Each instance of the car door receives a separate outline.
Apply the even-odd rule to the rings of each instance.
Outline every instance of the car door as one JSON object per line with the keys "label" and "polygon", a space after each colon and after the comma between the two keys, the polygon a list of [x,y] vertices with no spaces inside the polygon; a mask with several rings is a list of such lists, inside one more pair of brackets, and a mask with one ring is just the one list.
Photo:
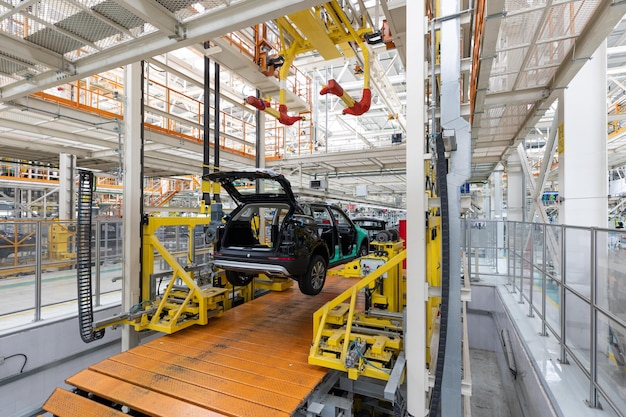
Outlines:
{"label": "car door", "polygon": [[338,261],[341,257],[339,241],[340,237],[334,224],[334,219],[329,209],[326,205],[312,204],[310,206],[311,214],[317,224],[319,236],[327,246],[329,255],[329,264],[332,264]]}
{"label": "car door", "polygon": [[330,209],[339,238],[339,249],[340,259],[348,257],[353,257],[356,255],[357,247],[356,243],[357,235],[355,227],[343,210],[337,207],[331,206]]}

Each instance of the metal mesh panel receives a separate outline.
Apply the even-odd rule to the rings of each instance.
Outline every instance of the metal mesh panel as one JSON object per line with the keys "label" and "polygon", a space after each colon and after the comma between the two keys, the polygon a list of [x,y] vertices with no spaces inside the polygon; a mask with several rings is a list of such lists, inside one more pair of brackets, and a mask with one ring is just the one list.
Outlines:
{"label": "metal mesh panel", "polygon": [[544,6],[547,2],[547,0],[506,0],[504,10],[510,13]]}
{"label": "metal mesh panel", "polygon": [[520,75],[519,88],[528,88],[544,86],[548,84],[551,79],[554,75],[558,67],[548,67],[524,71]]}
{"label": "metal mesh panel", "polygon": [[506,73],[517,73],[521,67],[528,48],[524,47],[522,48],[518,48],[497,52],[492,68],[491,74],[496,75],[502,75]]}
{"label": "metal mesh panel", "polygon": [[131,13],[111,0],[108,0],[93,6],[92,9],[96,12],[123,27],[129,30],[141,27],[145,22],[140,18]]}
{"label": "metal mesh panel", "polygon": [[63,54],[78,49],[84,44],[76,40],[59,32],[49,28],[46,28],[24,38],[24,39],[30,42],[60,54]]}
{"label": "metal mesh panel", "polygon": [[206,0],[202,1],[194,0],[155,0],[161,5],[176,16],[178,20],[183,21],[206,14],[217,8],[230,4],[231,2],[227,0]]}
{"label": "metal mesh panel", "polygon": [[37,3],[28,9],[29,14],[31,14],[44,21],[49,23],[54,24],[82,11],[79,7],[63,0],[47,0],[49,1]]}
{"label": "metal mesh panel", "polygon": [[490,77],[489,82],[489,92],[492,93],[508,91],[511,91],[516,78],[517,74],[505,74],[507,75],[494,76]]}
{"label": "metal mesh panel", "polygon": [[21,60],[19,58],[6,55],[0,54],[0,73],[11,75],[27,71],[32,64]]}
{"label": "metal mesh panel", "polygon": [[517,104],[513,105],[511,104],[507,105],[505,112],[503,117],[508,118],[512,118],[517,117],[517,123],[521,123],[526,117],[528,113],[529,109],[529,104],[523,103],[521,104]]}
{"label": "metal mesh panel", "polygon": [[543,41],[571,36],[579,35],[584,26],[588,21],[590,17],[599,4],[599,0],[591,0],[583,1],[579,1],[556,5],[549,10],[547,19],[540,33],[539,42]]}
{"label": "metal mesh panel", "polygon": [[560,64],[566,55],[574,44],[574,39],[564,39],[557,42],[551,42],[543,44],[537,44],[530,52],[530,59],[527,65],[523,70],[539,69],[545,67],[549,67]]}
{"label": "metal mesh panel", "polygon": [[0,73],[0,87],[3,86],[13,83],[17,80],[16,79]]}
{"label": "metal mesh panel", "polygon": [[23,38],[44,28],[46,26],[29,18],[25,15],[19,14],[15,14],[2,21],[2,30],[7,32],[17,37],[21,37]]}
{"label": "metal mesh panel", "polygon": [[160,4],[165,8],[172,13],[175,13],[192,5],[198,2],[196,0],[156,0],[156,2]]}
{"label": "metal mesh panel", "polygon": [[57,23],[56,26],[66,30],[90,42],[95,42],[121,33],[115,27],[108,25],[103,21],[84,11],[73,15]]}
{"label": "metal mesh panel", "polygon": [[499,119],[503,115],[505,110],[506,110],[506,106],[499,106],[495,107],[485,108],[484,113],[486,117],[491,118],[495,118]]}
{"label": "metal mesh panel", "polygon": [[540,19],[542,15],[542,10],[535,10],[505,17],[500,28],[499,40],[500,38],[502,44],[498,45],[499,49],[513,48],[519,46],[526,46],[531,42],[538,27]]}

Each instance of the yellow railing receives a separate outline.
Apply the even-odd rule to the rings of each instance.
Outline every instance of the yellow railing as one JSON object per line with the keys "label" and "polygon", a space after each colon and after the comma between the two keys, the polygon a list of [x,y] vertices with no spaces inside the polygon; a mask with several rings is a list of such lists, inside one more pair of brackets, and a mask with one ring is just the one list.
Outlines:
{"label": "yellow railing", "polygon": [[[313,316],[313,332],[314,340],[310,350],[309,363],[348,372],[350,378],[355,379],[360,375],[385,380],[389,380],[389,370],[369,362],[364,362],[359,369],[351,369],[346,366],[346,359],[349,350],[350,344],[359,338],[367,339],[367,343],[372,345],[372,351],[377,346],[382,353],[384,343],[390,344],[389,348],[399,353],[402,347],[400,338],[390,338],[385,342],[381,341],[386,337],[377,336],[370,334],[359,334],[358,329],[353,329],[358,294],[362,290],[372,287],[377,280],[388,274],[387,279],[402,279],[402,272],[401,267],[402,261],[406,259],[406,249],[402,251],[351,287],[316,311]],[[333,337],[335,345],[342,345],[338,356],[329,355],[324,353],[321,346],[323,337],[330,327],[343,326],[339,328],[343,334],[338,335],[336,330]],[[338,321],[337,316],[345,317]]]}

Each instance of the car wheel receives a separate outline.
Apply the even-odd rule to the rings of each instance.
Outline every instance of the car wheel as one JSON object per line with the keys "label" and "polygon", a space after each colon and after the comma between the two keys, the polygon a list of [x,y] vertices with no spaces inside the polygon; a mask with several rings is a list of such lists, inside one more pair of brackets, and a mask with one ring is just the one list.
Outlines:
{"label": "car wheel", "polygon": [[298,279],[299,287],[301,292],[307,295],[316,295],[320,293],[324,285],[327,271],[327,264],[324,258],[319,255],[314,255],[311,260],[308,270]]}
{"label": "car wheel", "polygon": [[254,277],[253,275],[247,274],[241,272],[231,271],[225,271],[226,276],[227,280],[231,285],[236,286],[245,286],[251,283]]}
{"label": "car wheel", "polygon": [[362,243],[357,254],[357,257],[362,257],[368,255],[369,251],[368,249],[368,245],[364,243]]}

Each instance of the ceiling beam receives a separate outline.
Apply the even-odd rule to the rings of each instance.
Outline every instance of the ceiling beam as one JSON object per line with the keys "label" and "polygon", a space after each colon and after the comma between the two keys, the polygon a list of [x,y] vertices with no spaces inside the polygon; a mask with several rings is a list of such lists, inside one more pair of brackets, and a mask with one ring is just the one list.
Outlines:
{"label": "ceiling beam", "polygon": [[151,2],[144,0],[113,0],[117,4],[143,20],[148,22],[166,35],[175,38],[179,36],[179,27],[176,18],[166,9],[156,2]]}
{"label": "ceiling beam", "polygon": [[578,72],[591,57],[601,43],[605,41],[619,21],[621,21],[626,12],[626,2],[615,3],[608,1],[602,1],[598,6],[594,13],[590,18],[582,33],[576,39],[575,48],[572,48],[564,58],[561,65],[555,74],[552,82],[548,87],[550,93],[547,97],[537,101],[516,133],[512,138],[515,139],[509,148],[505,150],[501,156],[501,161],[506,161],[509,155],[516,151],[516,147],[519,142],[537,123],[558,97],[563,89],[567,87]]}
{"label": "ceiling beam", "polygon": [[[14,37],[4,32],[0,32],[0,42],[2,45],[2,53],[20,58],[24,61],[30,63],[34,62],[53,70],[63,70],[69,72],[74,72],[75,68],[71,62],[65,60],[62,55],[55,53],[33,44]],[[2,91],[0,89],[0,99]]]}
{"label": "ceiling beam", "polygon": [[[167,33],[159,32],[144,36],[132,42],[127,42],[75,61],[75,71],[60,80],[56,71],[48,71],[33,77],[28,82],[22,81],[0,90],[0,100],[5,101],[14,99],[64,83],[74,81],[95,74],[132,63],[210,39],[297,11],[323,3],[321,0],[248,0],[218,10],[214,12],[190,21],[185,26],[185,37],[179,39],[171,37],[171,27]],[[115,0],[129,7],[130,1]],[[140,1],[138,7],[147,5],[147,1]]]}

